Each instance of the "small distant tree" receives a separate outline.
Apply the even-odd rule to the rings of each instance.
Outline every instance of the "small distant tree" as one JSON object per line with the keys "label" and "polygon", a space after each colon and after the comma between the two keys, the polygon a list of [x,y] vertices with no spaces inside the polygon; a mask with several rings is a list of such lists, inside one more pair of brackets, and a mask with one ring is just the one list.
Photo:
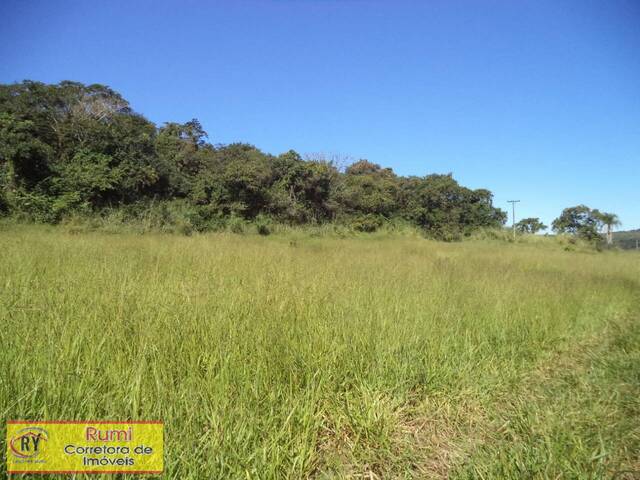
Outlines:
{"label": "small distant tree", "polygon": [[578,236],[587,240],[595,240],[600,238],[599,232],[600,222],[598,210],[593,210],[583,204],[577,206],[564,209],[561,215],[553,221],[552,226],[553,230],[558,233],[566,233]]}
{"label": "small distant tree", "polygon": [[621,225],[619,217],[614,213],[600,212],[594,209],[593,214],[605,228],[606,241],[609,246],[613,243],[613,227]]}
{"label": "small distant tree", "polygon": [[548,227],[541,222],[539,218],[534,217],[523,219],[516,223],[515,227],[518,232],[523,233],[535,234],[540,231],[547,229]]}

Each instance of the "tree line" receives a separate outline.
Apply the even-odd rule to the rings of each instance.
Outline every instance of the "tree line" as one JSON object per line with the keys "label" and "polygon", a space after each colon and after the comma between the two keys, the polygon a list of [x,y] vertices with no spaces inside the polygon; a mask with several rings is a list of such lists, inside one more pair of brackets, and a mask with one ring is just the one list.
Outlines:
{"label": "tree line", "polygon": [[[566,234],[579,237],[585,240],[597,242],[604,239],[609,246],[613,243],[613,229],[621,224],[618,216],[614,213],[602,212],[597,209],[592,209],[584,204],[572,207],[566,208],[562,211],[561,215],[552,222],[552,230],[557,233]],[[514,226],[517,231],[521,233],[535,234],[549,228],[541,222],[539,218],[525,218],[516,223]]]}
{"label": "tree line", "polygon": [[25,81],[16,84],[0,85],[0,210],[6,214],[41,222],[57,222],[70,214],[97,215],[106,209],[121,208],[129,212],[152,207],[182,214],[197,230],[205,230],[233,218],[248,220],[267,218],[290,224],[345,222],[360,230],[370,231],[393,219],[405,219],[438,238],[455,238],[469,233],[479,227],[501,227],[507,215],[492,204],[492,193],[485,189],[469,189],[459,184],[450,174],[404,177],[367,160],[360,160],[343,169],[326,159],[305,160],[294,150],[275,156],[265,153],[251,145],[240,143],[217,145],[211,144],[202,126],[196,119],[183,123],[169,122],[159,127],[132,109],[127,100],[107,86],[66,81],[56,84]]}
{"label": "tree line", "polygon": [[[396,175],[392,170],[362,159],[344,168],[325,158],[304,159],[294,150],[275,156],[264,152],[249,144],[214,145],[197,119],[184,123],[168,122],[159,127],[132,109],[127,99],[107,86],[66,81],[55,84],[24,81],[19,83],[0,85],[0,213],[31,221],[55,223],[69,216],[95,216],[116,210],[131,219],[151,213],[164,222],[181,222],[198,231],[208,230],[239,220],[260,223],[269,220],[295,225],[342,222],[360,231],[373,231],[388,222],[401,220],[419,227],[432,237],[451,240],[470,234],[476,229],[502,227],[507,219],[506,212],[494,206],[492,193],[485,189],[471,189],[461,185],[449,174],[432,174],[420,177]],[[598,236],[600,227],[607,225],[607,239],[618,222],[616,215],[601,213],[582,205],[566,209],[552,224],[554,231],[573,234],[592,239]],[[547,228],[536,217],[520,220],[516,227],[522,233],[536,233]]]}

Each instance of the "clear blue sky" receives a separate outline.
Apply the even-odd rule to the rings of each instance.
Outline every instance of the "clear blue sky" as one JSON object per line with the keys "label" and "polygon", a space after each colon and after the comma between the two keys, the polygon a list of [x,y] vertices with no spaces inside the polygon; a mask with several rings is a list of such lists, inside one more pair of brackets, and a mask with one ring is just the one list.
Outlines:
{"label": "clear blue sky", "polygon": [[294,149],[302,153],[327,152],[368,159],[408,176],[451,172],[463,185],[492,189],[497,205],[507,210],[509,198],[521,199],[516,216],[538,216],[548,223],[565,207],[582,203],[619,214],[626,229],[640,227],[640,0],[466,1],[228,1],[57,1],[1,0],[0,5],[0,83],[30,79],[53,83],[65,79],[106,84],[125,95],[135,109],[157,123],[199,118],[214,143],[249,142],[272,154]]}

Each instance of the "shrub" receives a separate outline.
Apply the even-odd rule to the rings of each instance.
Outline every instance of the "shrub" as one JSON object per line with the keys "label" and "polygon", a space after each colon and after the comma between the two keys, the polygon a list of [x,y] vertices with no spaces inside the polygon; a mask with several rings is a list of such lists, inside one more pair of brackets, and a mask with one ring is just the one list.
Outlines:
{"label": "shrub", "polygon": [[431,238],[447,242],[461,241],[464,237],[463,233],[460,229],[455,226],[451,225],[444,225],[440,227],[432,228],[425,229],[425,235]]}
{"label": "shrub", "polygon": [[30,221],[38,223],[57,223],[60,219],[60,210],[55,209],[53,203],[55,199],[36,192],[30,192],[18,191],[13,195],[14,206],[18,219]]}
{"label": "shrub", "polygon": [[255,223],[258,234],[263,236],[267,236],[271,234],[270,222],[269,218],[265,216],[260,215],[255,219]]}
{"label": "shrub", "polygon": [[350,222],[351,227],[355,230],[361,232],[365,232],[370,233],[374,232],[383,225],[383,219],[378,216],[369,214],[370,215],[363,215],[354,217]]}
{"label": "shrub", "polygon": [[245,231],[245,221],[240,217],[234,215],[228,218],[227,227],[230,232],[237,234],[243,234]]}

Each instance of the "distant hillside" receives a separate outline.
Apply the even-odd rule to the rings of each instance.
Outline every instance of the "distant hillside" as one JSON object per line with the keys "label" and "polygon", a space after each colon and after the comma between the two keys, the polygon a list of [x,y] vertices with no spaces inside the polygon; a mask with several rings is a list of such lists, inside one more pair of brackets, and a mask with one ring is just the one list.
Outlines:
{"label": "distant hillside", "polygon": [[640,245],[640,229],[635,230],[631,230],[627,231],[615,232],[613,237],[615,245],[621,248],[629,249],[636,248],[636,240]]}

